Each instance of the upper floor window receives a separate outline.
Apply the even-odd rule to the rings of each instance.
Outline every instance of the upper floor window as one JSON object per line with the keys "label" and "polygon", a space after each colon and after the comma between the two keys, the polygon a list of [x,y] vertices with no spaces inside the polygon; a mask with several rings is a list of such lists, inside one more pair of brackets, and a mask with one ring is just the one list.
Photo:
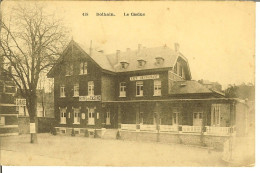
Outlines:
{"label": "upper floor window", "polygon": [[65,97],[65,87],[66,86],[62,85],[60,87],[60,97]]}
{"label": "upper floor window", "polygon": [[177,62],[174,67],[174,73],[177,74],[177,69],[178,71],[177,67],[178,69],[177,64]]}
{"label": "upper floor window", "polygon": [[154,80],[154,96],[161,96],[161,81],[159,80]]}
{"label": "upper floor window", "polygon": [[66,69],[66,76],[69,76],[73,74],[73,64],[67,64]]}
{"label": "upper floor window", "polygon": [[164,61],[164,58],[160,57],[156,57],[155,60],[156,58],[156,65],[162,65]]}
{"label": "upper floor window", "polygon": [[86,62],[81,62],[80,65],[80,74],[87,74],[87,62],[85,61]]}
{"label": "upper floor window", "polygon": [[137,81],[136,84],[136,96],[143,96],[143,81]]}
{"label": "upper floor window", "polygon": [[138,67],[143,67],[146,63],[146,61],[142,59],[139,59],[138,62]]}
{"label": "upper floor window", "polygon": [[66,110],[67,109],[64,108],[60,109],[60,124],[66,124]]}
{"label": "upper floor window", "polygon": [[93,96],[94,94],[94,82],[93,81],[89,81],[88,84],[88,95],[89,95]]}
{"label": "upper floor window", "polygon": [[80,110],[77,108],[78,109],[74,108],[74,124],[80,124]]}
{"label": "upper floor window", "polygon": [[118,96],[122,97],[126,97],[126,83],[125,82],[121,82],[120,85],[120,95]]}
{"label": "upper floor window", "polygon": [[183,68],[180,64],[179,69],[179,76],[183,77]]}
{"label": "upper floor window", "polygon": [[184,74],[184,69],[182,65],[178,62],[177,62],[174,67],[174,73],[181,77],[182,77],[186,76]]}
{"label": "upper floor window", "polygon": [[74,97],[78,97],[79,95],[79,84],[77,83],[75,84],[74,85]]}
{"label": "upper floor window", "polygon": [[126,69],[128,67],[129,63],[125,61],[122,61],[120,62],[121,66],[122,69]]}

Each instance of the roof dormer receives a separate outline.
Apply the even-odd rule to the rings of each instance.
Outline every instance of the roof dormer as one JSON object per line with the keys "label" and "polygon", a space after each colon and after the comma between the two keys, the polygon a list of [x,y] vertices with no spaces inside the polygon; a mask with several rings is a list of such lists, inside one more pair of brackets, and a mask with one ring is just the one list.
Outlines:
{"label": "roof dormer", "polygon": [[163,64],[164,62],[164,58],[160,57],[156,57],[155,60],[156,60],[155,64],[159,66]]}
{"label": "roof dormer", "polygon": [[138,61],[138,65],[139,69],[140,67],[144,67],[146,63],[147,62],[143,59],[139,59],[136,61]]}
{"label": "roof dormer", "polygon": [[120,62],[121,68],[124,69],[128,69],[126,68],[130,65],[129,64],[127,61],[123,60],[121,61]]}

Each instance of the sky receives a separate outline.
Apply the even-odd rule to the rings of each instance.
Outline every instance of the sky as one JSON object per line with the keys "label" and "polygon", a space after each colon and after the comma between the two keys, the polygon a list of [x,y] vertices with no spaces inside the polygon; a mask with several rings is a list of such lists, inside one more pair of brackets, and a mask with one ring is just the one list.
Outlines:
{"label": "sky", "polygon": [[[67,26],[71,32],[71,37],[77,42],[89,45],[91,40],[94,48],[102,49],[107,53],[112,53],[118,50],[124,51],[126,48],[137,49],[139,43],[146,47],[153,47],[165,45],[174,49],[174,43],[179,43],[180,47],[180,51],[188,60],[193,80],[205,79],[213,82],[218,81],[225,89],[229,84],[254,83],[255,71],[255,8],[253,2],[199,2],[195,1],[181,2],[100,2],[81,2],[66,1],[62,2],[58,1],[54,2],[50,1],[43,2],[49,11],[54,11],[57,16],[63,18]],[[112,12],[117,16],[96,16],[96,12]],[[125,16],[122,14],[131,12],[138,13],[145,13],[145,16]],[[4,9],[16,4],[8,1],[1,7]],[[83,12],[88,13],[88,16],[82,16]],[[3,15],[8,15],[8,13],[3,10]]]}

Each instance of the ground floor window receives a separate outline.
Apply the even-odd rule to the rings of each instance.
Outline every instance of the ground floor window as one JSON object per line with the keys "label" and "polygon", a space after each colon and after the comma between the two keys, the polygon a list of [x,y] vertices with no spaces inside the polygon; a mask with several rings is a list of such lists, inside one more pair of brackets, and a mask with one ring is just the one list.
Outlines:
{"label": "ground floor window", "polygon": [[106,125],[110,125],[111,124],[110,119],[110,111],[109,109],[106,113]]}
{"label": "ground floor window", "polygon": [[80,110],[79,109],[75,109],[74,107],[74,124],[80,124]]}
{"label": "ground floor window", "polygon": [[66,124],[66,110],[67,109],[64,108],[60,109],[60,124]]}
{"label": "ground floor window", "polygon": [[202,119],[203,113],[201,112],[193,112],[193,126],[202,126]]}
{"label": "ground floor window", "polygon": [[173,112],[172,121],[172,125],[178,125],[178,120],[180,116],[180,112]]}
{"label": "ground floor window", "polygon": [[220,124],[220,116],[221,118],[220,113],[220,104],[212,104],[211,111],[211,125],[214,126],[219,126]]}
{"label": "ground floor window", "polygon": [[94,113],[94,109],[90,108],[92,109],[88,109],[88,125],[95,125]]}

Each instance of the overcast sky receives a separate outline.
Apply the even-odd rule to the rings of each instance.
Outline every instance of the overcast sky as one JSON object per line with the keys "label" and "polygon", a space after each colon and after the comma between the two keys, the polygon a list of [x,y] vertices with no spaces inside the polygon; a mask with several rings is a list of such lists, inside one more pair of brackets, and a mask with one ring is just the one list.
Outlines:
{"label": "overcast sky", "polygon": [[[217,81],[225,87],[229,84],[239,84],[243,82],[247,83],[249,82],[254,83],[254,62],[255,14],[253,2],[151,2],[59,2],[55,2],[47,1],[45,3],[49,10],[54,10],[57,15],[64,17],[67,25],[70,29],[74,40],[82,43],[89,44],[91,39],[93,43],[93,47],[98,47],[108,53],[114,52],[118,49],[123,51],[127,48],[136,49],[139,43],[146,47],[160,46],[165,44],[173,49],[175,41],[180,44],[180,50],[188,60],[190,67],[193,80],[205,79],[212,81]],[[127,17],[123,16],[124,13],[138,12],[145,13],[145,17]],[[97,17],[95,12],[112,12],[117,16],[111,17]],[[89,13],[87,17],[82,16],[83,12]],[[3,7],[14,4],[6,2]]]}

